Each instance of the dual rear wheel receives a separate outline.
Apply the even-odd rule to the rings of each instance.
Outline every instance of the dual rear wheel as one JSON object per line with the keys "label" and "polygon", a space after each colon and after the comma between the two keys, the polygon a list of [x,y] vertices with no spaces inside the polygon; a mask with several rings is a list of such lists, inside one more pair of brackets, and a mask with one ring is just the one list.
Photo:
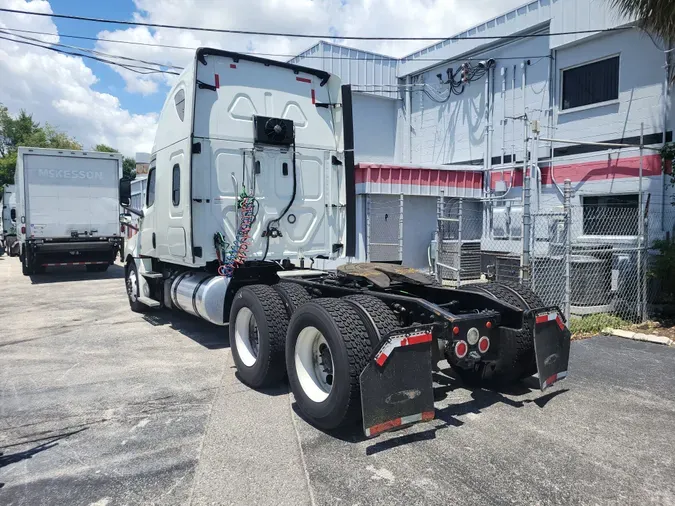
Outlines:
{"label": "dual rear wheel", "polygon": [[312,299],[302,286],[292,283],[281,283],[275,286],[255,285],[240,289],[235,296],[230,313],[230,344],[239,375],[243,382],[257,389],[279,383],[287,372],[290,386],[300,411],[316,426],[325,429],[333,429],[359,420],[361,410],[359,377],[367,363],[373,348],[383,335],[398,327],[398,319],[385,303],[372,296],[360,295],[339,299],[327,298]]}

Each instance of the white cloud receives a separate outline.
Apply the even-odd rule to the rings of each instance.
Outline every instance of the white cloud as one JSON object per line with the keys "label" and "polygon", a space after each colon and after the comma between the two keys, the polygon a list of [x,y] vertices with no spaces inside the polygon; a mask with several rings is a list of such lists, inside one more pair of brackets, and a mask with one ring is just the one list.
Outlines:
{"label": "white cloud", "polygon": [[[127,155],[133,155],[137,151],[149,151],[152,146],[157,118],[155,114],[133,114],[122,107],[118,99],[110,94],[97,92],[91,88],[98,80],[90,68],[86,66],[82,58],[65,55],[5,40],[0,40],[0,74],[2,81],[0,88],[0,101],[14,114],[22,108],[33,114],[34,119],[42,123],[49,122],[74,137],[87,148],[101,142],[115,147]],[[57,34],[57,30],[50,18],[2,13],[0,17],[0,28],[5,27],[31,30]],[[0,0],[0,5],[7,8],[40,12],[52,12],[48,1]],[[49,42],[58,42],[58,36],[34,36]]]}
{"label": "white cloud", "polygon": [[[137,10],[133,16],[135,20],[149,23],[266,32],[276,32],[326,35],[333,33],[344,36],[405,36],[447,37],[523,3],[524,0],[347,0],[229,0],[225,3],[221,0],[134,0]],[[210,46],[229,50],[294,55],[311,46],[317,39],[256,36],[135,27],[127,29],[99,32],[99,38],[189,47]],[[184,66],[192,58],[192,52],[183,50],[118,44],[99,41],[96,46],[100,51],[163,63]],[[395,56],[402,56],[429,44],[422,41],[367,41],[347,40],[347,45]],[[150,83],[172,83],[172,78],[165,75],[142,76],[117,67],[116,71],[125,79],[128,91],[148,94],[156,91]]]}
{"label": "white cloud", "polygon": [[[413,36],[417,35],[447,37],[520,4],[523,0],[229,0],[134,0],[136,8],[132,19],[153,23],[257,31],[314,34],[336,34],[344,36]],[[81,58],[64,55],[0,39],[0,99],[14,114],[23,108],[33,113],[36,121],[52,123],[75,137],[87,147],[100,143],[113,145],[128,155],[138,151],[149,151],[152,145],[157,118],[156,114],[134,114],[123,107],[115,96],[92,89],[98,79]],[[189,47],[208,46],[240,51],[294,55],[313,44],[316,39],[254,36],[139,27],[99,32],[100,38]],[[194,53],[186,50],[112,43],[99,40],[95,48],[105,53],[180,66],[187,65]],[[124,78],[128,91],[144,95],[162,92],[176,77],[164,74],[141,75],[116,67],[111,67]],[[50,18],[0,13],[0,27],[22,28],[54,34],[49,36],[34,36],[50,42],[59,42],[57,30]],[[423,42],[347,41],[347,45],[400,57],[427,44]],[[0,6],[46,13],[53,12],[47,0],[0,0]]]}

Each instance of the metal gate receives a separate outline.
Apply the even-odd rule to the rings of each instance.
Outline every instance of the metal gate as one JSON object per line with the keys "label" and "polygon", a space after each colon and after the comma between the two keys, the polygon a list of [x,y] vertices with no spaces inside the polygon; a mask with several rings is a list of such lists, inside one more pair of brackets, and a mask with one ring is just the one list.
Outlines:
{"label": "metal gate", "polygon": [[403,255],[403,195],[367,195],[367,259],[372,262],[401,262]]}

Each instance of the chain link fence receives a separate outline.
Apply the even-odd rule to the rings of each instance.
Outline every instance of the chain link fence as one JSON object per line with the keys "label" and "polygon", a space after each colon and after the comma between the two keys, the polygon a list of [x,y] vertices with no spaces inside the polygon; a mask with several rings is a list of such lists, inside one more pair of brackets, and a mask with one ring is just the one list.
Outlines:
{"label": "chain link fence", "polygon": [[[435,274],[445,285],[457,286],[494,280],[502,282],[522,282],[529,285],[546,305],[558,306],[568,318],[587,317],[604,318],[609,326],[646,321],[657,314],[665,304],[672,304],[675,279],[675,246],[669,240],[675,218],[675,208],[664,206],[665,213],[649,215],[649,200],[643,203],[644,214],[640,212],[637,200],[607,198],[601,201],[586,199],[573,205],[570,190],[562,205],[549,205],[531,214],[530,244],[524,244],[523,207],[521,199],[469,200],[440,198],[438,206],[438,232]],[[529,265],[522,264],[528,255]]]}

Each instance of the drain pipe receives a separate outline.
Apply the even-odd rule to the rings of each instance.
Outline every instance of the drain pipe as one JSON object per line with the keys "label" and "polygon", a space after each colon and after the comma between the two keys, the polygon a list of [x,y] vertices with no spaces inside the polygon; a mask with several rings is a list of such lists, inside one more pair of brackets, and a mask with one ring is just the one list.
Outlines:
{"label": "drain pipe", "polygon": [[507,67],[501,67],[502,85],[501,95],[502,107],[502,113],[501,132],[502,136],[501,149],[501,165],[505,164],[505,140],[506,118],[506,91]]}
{"label": "drain pipe", "polygon": [[406,83],[407,87],[406,92],[406,113],[407,135],[407,152],[405,158],[409,162],[407,163],[412,163],[412,127],[411,120],[412,94],[411,77],[409,74],[406,78]]}

